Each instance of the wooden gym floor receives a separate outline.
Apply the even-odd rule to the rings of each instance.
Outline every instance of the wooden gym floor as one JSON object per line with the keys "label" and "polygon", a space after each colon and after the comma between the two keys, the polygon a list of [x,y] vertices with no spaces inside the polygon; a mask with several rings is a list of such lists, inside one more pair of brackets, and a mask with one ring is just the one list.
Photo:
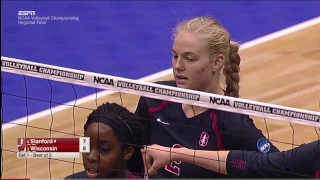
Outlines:
{"label": "wooden gym floor", "polygon": [[[244,49],[240,53],[242,58],[241,69],[241,96],[242,98],[277,104],[315,111],[319,111],[320,91],[320,48],[319,44],[320,40],[320,23],[311,26],[273,39]],[[69,162],[50,160],[50,168],[48,159],[17,159],[16,153],[3,151],[3,178],[19,178],[46,179],[50,178],[50,173],[52,179],[61,179],[73,172],[73,159],[62,159]],[[266,119],[267,129],[263,118],[252,117],[255,121],[257,127],[261,129],[269,139],[289,143],[273,143],[282,150],[291,149],[292,137],[294,133],[294,144],[299,144],[319,139],[320,132],[318,128],[311,127],[294,124],[291,127],[289,123]],[[73,112],[76,120],[75,132],[80,136],[83,132],[83,125],[90,111],[82,108],[71,108],[54,114],[52,130],[66,132],[72,134],[74,125]],[[26,127],[22,126],[14,126],[3,131],[3,149],[7,150],[16,151],[17,137],[24,137]],[[51,114],[46,116],[29,122],[29,126],[39,127],[49,129],[52,118]],[[135,111],[138,96],[126,94],[122,94],[124,105],[132,111]],[[49,137],[49,131],[28,127],[27,130],[27,137]],[[103,97],[97,100],[98,105],[107,101],[120,103],[120,98],[118,93]],[[76,105],[93,109],[96,107],[96,100],[81,104]],[[51,136],[58,137],[72,137],[72,135],[67,135],[62,133],[52,132]],[[82,170],[82,164],[74,164],[74,173]],[[154,80],[167,80],[172,79],[172,75],[168,75]],[[74,162],[81,163],[81,157]]]}

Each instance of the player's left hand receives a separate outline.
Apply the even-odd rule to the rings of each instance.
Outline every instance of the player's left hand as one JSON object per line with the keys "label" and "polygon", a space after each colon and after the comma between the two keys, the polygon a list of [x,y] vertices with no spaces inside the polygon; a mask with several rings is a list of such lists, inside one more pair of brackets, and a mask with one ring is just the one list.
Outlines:
{"label": "player's left hand", "polygon": [[170,149],[171,148],[157,145],[150,145],[152,146],[147,146],[142,149],[141,152],[143,157],[145,168],[145,176],[149,175],[153,176],[156,175],[157,170],[171,163],[170,159]]}

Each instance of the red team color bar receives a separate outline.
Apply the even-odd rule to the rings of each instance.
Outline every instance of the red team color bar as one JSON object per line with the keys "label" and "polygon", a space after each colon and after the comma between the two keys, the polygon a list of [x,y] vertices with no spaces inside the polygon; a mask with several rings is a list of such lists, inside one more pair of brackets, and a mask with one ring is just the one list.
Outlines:
{"label": "red team color bar", "polygon": [[23,179],[13,178],[9,179],[7,178],[3,178],[5,179],[0,179],[1,180],[31,180],[29,179]]}
{"label": "red team color bar", "polygon": [[33,152],[79,152],[79,145],[50,145],[36,144],[34,145],[26,145],[18,147],[19,152],[20,151]]}

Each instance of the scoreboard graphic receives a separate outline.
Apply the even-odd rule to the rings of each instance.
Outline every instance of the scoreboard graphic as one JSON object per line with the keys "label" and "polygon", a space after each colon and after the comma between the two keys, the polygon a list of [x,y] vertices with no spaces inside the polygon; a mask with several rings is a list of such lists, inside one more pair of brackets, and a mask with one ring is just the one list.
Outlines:
{"label": "scoreboard graphic", "polygon": [[81,153],[90,152],[90,140],[88,137],[72,138],[31,138],[17,138],[17,158],[79,158]]}

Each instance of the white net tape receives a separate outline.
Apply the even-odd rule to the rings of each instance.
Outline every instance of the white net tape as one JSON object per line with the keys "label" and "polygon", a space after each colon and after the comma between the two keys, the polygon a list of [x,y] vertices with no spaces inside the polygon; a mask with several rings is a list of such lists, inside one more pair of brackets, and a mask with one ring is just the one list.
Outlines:
{"label": "white net tape", "polygon": [[250,115],[284,121],[307,125],[314,127],[320,127],[320,112],[305,110],[289,107],[265,103],[244,99],[224,96],[197,91],[184,89],[136,80],[118,77],[90,72],[61,67],[45,64],[5,57],[1,57],[2,66],[0,71],[40,78],[92,87],[143,96],[158,99],[165,99],[172,102],[183,103],[204,107],[237,113]]}

